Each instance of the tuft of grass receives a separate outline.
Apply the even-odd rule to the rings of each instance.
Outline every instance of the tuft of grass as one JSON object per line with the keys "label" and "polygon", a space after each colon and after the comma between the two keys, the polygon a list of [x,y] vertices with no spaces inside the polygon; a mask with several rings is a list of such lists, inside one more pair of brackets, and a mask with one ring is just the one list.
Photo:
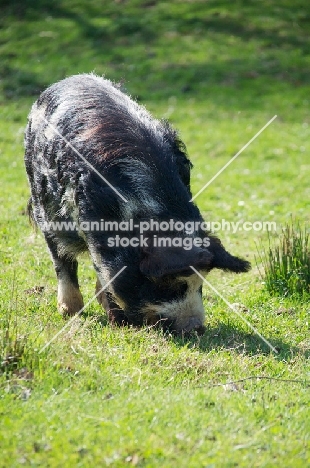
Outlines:
{"label": "tuft of grass", "polygon": [[[0,321],[1,325],[0,344],[0,373],[7,374],[17,369],[25,351],[26,341],[25,335],[20,335],[17,323],[17,315],[13,311],[13,301],[11,300],[5,313]],[[15,278],[14,278],[12,290],[13,296],[15,292]]]}
{"label": "tuft of grass", "polygon": [[8,373],[17,369],[21,361],[25,351],[26,341],[26,336],[18,334],[15,324],[11,324],[9,319],[3,328],[2,335],[0,345],[0,372]]}
{"label": "tuft of grass", "polygon": [[17,289],[14,277],[11,289],[11,299],[6,308],[2,312],[0,309],[0,378],[3,377],[8,383],[13,378],[23,376],[22,379],[26,376],[32,375],[32,370],[39,366],[38,356],[34,346],[40,333],[36,336],[32,333],[32,323],[27,320],[24,326],[23,316],[20,312],[20,306],[18,297],[19,293]]}
{"label": "tuft of grass", "polygon": [[310,241],[309,233],[306,227],[302,227],[299,222],[295,223],[292,218],[291,222],[286,224],[283,229],[278,241],[268,235],[268,239],[269,245],[267,250],[263,248],[263,253],[261,257],[265,272],[264,279],[267,290],[271,293],[287,296],[296,294],[302,296],[310,293]]}
{"label": "tuft of grass", "polygon": [[21,319],[17,317],[16,311],[8,310],[6,315],[0,319],[0,377],[2,376],[6,379],[11,379],[12,376],[23,374],[26,372],[31,373],[34,368],[38,367],[38,356],[34,345],[37,337],[31,335],[30,331],[25,329]]}

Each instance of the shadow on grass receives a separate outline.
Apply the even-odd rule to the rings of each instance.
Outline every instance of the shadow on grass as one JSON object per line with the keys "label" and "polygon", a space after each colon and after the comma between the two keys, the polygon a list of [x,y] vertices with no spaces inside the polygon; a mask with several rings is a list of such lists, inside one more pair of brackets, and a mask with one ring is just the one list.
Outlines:
{"label": "shadow on grass", "polygon": [[207,327],[205,334],[201,337],[195,336],[183,339],[177,338],[174,340],[178,345],[183,346],[186,344],[190,347],[195,347],[204,352],[209,352],[213,350],[224,350],[237,352],[241,354],[252,355],[268,355],[273,354],[275,358],[282,361],[290,359],[297,354],[301,354],[306,358],[310,357],[310,351],[305,352],[298,348],[278,338],[263,336],[275,349],[276,353],[257,335],[252,332],[249,333],[241,331],[235,326],[223,323],[217,327],[212,328]]}
{"label": "shadow on grass", "polygon": [[[222,323],[217,327],[207,327],[203,336],[198,336],[194,334],[188,337],[175,336],[168,333],[164,333],[161,328],[155,328],[159,335],[165,334],[168,340],[172,340],[177,346],[182,347],[187,346],[190,348],[195,348],[207,353],[213,350],[218,351],[222,350],[231,351],[251,356],[256,355],[268,355],[273,354],[275,358],[281,361],[285,361],[290,359],[297,354],[302,355],[306,358],[310,358],[310,351],[304,351],[278,338],[270,337],[264,337],[276,349],[277,353],[273,352],[262,340],[259,336],[251,332],[247,333],[239,330],[236,326],[228,324]],[[102,315],[94,315],[85,311],[82,315],[83,318],[92,318],[103,327],[108,326],[107,316],[103,313]],[[154,330],[154,327],[145,327],[145,331]],[[136,330],[143,330],[140,327]]]}
{"label": "shadow on grass", "polygon": [[[155,86],[163,96],[178,93],[197,94],[201,86],[213,86],[226,88],[245,93],[245,88],[254,93],[262,94],[271,92],[279,81],[294,86],[298,86],[309,82],[310,71],[306,60],[301,64],[295,57],[309,54],[310,6],[301,1],[286,1],[281,7],[275,0],[256,3],[241,0],[235,4],[227,0],[220,4],[215,1],[173,3],[169,6],[150,0],[142,0],[134,5],[124,2],[107,1],[103,6],[93,1],[70,5],[58,0],[51,2],[47,0],[18,0],[14,2],[7,0],[1,2],[3,26],[11,18],[21,22],[21,30],[25,21],[42,21],[42,28],[47,18],[72,20],[79,32],[80,41],[98,56],[98,63],[107,61],[122,75],[128,66],[140,67],[138,72],[145,87],[147,98],[151,98],[150,90]],[[51,76],[49,83],[42,82],[38,72],[24,72],[10,65],[10,57],[6,56],[8,64],[3,67],[0,76],[5,95],[9,99],[23,95],[35,95],[55,80],[65,76]],[[200,63],[180,63],[178,56],[186,44],[183,39],[188,35],[201,41],[202,37],[227,49],[225,56],[216,54]],[[235,38],[241,39],[245,44],[253,41],[253,52],[246,57],[239,56],[230,41]],[[155,52],[146,52],[154,43],[165,49],[165,58],[158,61]],[[66,55],[67,37],[60,37],[59,49]],[[278,55],[281,50],[290,61],[280,59]],[[250,105],[251,100],[245,99],[244,106]],[[67,52],[69,62],[71,52]]]}
{"label": "shadow on grass", "polygon": [[0,70],[0,79],[5,98],[9,100],[14,99],[18,99],[27,96],[31,96],[38,97],[41,92],[47,87],[49,83],[42,82],[38,75],[30,70],[28,71],[21,70],[16,67],[7,64],[2,66]]}
{"label": "shadow on grass", "polygon": [[[300,0],[294,1],[285,0],[280,7],[276,0],[263,0],[259,3],[246,0],[240,0],[235,4],[227,0],[220,3],[216,0],[205,2],[197,1],[172,4],[168,7],[159,9],[156,0],[142,0],[134,5],[129,5],[125,2],[107,1],[103,6],[94,2],[80,2],[79,8],[67,7],[61,0],[17,0],[13,3],[9,0],[3,0],[0,4],[4,13],[10,14],[18,19],[38,21],[45,18],[49,15],[55,18],[68,18],[73,20],[80,26],[81,37],[94,39],[93,45],[98,46],[97,39],[115,41],[115,38],[129,37],[134,34],[145,42],[151,42],[168,31],[176,31],[183,35],[190,33],[198,35],[208,32],[240,37],[243,41],[256,40],[262,41],[265,46],[281,48],[299,48],[304,53],[309,54],[308,38],[303,32],[310,27],[310,5]],[[99,27],[90,21],[97,17],[102,18],[109,17],[112,22]],[[282,22],[279,28],[278,21]]]}

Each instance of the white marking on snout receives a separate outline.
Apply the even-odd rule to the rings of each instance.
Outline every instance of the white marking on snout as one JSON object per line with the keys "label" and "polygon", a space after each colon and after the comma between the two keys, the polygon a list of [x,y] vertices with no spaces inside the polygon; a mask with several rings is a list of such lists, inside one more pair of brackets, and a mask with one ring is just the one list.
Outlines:
{"label": "white marking on snout", "polygon": [[205,312],[203,306],[201,295],[198,289],[202,286],[202,281],[196,274],[189,277],[179,277],[180,281],[185,281],[188,285],[188,289],[186,295],[183,299],[163,303],[159,305],[149,303],[142,311],[147,317],[151,317],[155,315],[159,315],[170,320],[174,320],[176,331],[180,332],[181,330],[191,331],[186,329],[192,323],[203,325],[205,318]]}

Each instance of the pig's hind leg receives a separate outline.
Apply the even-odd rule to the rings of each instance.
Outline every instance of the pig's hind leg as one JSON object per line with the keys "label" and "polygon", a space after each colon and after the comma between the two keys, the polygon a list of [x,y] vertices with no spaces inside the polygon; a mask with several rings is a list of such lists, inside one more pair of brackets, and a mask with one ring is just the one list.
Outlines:
{"label": "pig's hind leg", "polygon": [[83,298],[79,288],[78,277],[77,273],[78,269],[78,263],[76,259],[65,255],[60,256],[57,250],[57,245],[55,240],[50,237],[45,236],[53,261],[58,282],[58,294],[57,298],[58,302],[58,311],[65,317],[72,316],[79,312],[83,307]]}

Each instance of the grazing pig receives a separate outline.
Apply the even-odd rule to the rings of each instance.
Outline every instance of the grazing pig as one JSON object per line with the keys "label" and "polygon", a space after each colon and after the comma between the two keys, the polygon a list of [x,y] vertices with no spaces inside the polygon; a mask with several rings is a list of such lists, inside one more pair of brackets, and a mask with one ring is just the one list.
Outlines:
{"label": "grazing pig", "polygon": [[[229,254],[218,239],[204,230],[202,217],[197,207],[191,202],[190,179],[191,163],[187,157],[185,147],[174,130],[165,122],[156,119],[108,80],[91,74],[82,74],[65,79],[51,86],[43,92],[31,110],[25,136],[25,163],[31,189],[29,204],[29,214],[42,231],[51,254],[58,280],[58,307],[64,315],[75,315],[83,306],[83,299],[79,288],[77,255],[88,250],[97,274],[97,297],[106,310],[110,321],[115,324],[152,325],[162,320],[164,326],[175,332],[203,332],[204,312],[202,301],[202,280],[190,267],[206,275],[213,267],[240,273],[250,269],[249,263]],[[99,292],[108,283],[106,290]]]}

